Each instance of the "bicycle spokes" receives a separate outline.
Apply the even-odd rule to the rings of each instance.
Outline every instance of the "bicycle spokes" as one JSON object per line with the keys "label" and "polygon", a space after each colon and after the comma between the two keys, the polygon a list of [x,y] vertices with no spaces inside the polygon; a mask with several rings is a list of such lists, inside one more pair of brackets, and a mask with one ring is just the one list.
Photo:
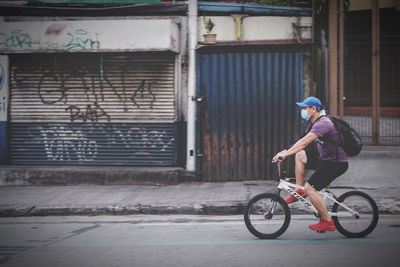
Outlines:
{"label": "bicycle spokes", "polygon": [[339,197],[340,204],[335,203],[332,209],[334,215],[333,219],[334,219],[337,230],[348,237],[362,237],[370,233],[376,226],[379,217],[379,213],[375,201],[368,195],[362,192],[356,191],[350,191]]}
{"label": "bicycle spokes", "polygon": [[279,235],[283,233],[286,229],[289,223],[290,217],[290,212],[286,204],[283,199],[278,196],[271,194],[266,193],[257,196],[250,200],[245,212],[245,219],[246,225],[251,232],[255,235],[260,238],[274,238]]}

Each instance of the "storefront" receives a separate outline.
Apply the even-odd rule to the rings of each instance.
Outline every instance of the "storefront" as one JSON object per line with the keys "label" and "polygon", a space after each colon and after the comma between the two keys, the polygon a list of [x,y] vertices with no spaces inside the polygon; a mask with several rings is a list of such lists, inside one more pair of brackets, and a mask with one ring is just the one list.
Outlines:
{"label": "storefront", "polygon": [[[140,20],[122,21],[80,21],[21,23],[10,23],[1,27],[0,49],[8,56],[10,77],[7,123],[8,139],[7,143],[8,163],[15,164],[101,165],[119,165],[142,166],[147,165],[172,166],[178,163],[178,136],[180,129],[177,119],[179,83],[177,79],[179,52],[179,32],[176,24],[169,20],[148,20],[145,24]],[[118,25],[117,31],[112,25]]]}

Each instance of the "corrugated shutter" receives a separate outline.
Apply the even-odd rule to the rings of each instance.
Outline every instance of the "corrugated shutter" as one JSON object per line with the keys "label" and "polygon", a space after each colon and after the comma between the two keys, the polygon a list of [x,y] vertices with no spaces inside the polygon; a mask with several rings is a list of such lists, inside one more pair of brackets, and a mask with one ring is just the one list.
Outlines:
{"label": "corrugated shutter", "polygon": [[23,54],[11,56],[11,96],[10,111],[11,147],[11,163],[62,164],[116,164],[139,165],[172,165],[176,163],[175,82],[175,57],[172,53],[75,53],[53,54]]}
{"label": "corrugated shutter", "polygon": [[[246,52],[236,52],[204,53],[199,56],[198,65],[200,95],[204,96],[204,100],[201,105],[201,135],[203,160],[202,161],[203,181],[224,181],[255,180],[272,178],[273,167],[270,163],[273,156],[299,137],[301,133],[301,126],[298,109],[295,102],[303,100],[303,51],[285,51],[264,49],[264,51]],[[293,172],[292,164],[287,164],[286,171]],[[288,163],[293,163],[291,157]]]}
{"label": "corrugated shutter", "polygon": [[12,163],[17,164],[61,164],[107,165],[172,165],[176,163],[175,152],[175,127],[173,123],[90,123],[55,123],[11,123],[12,134],[11,147]]}
{"label": "corrugated shutter", "polygon": [[11,57],[12,74],[11,87],[11,122],[44,122],[48,121],[67,122],[97,121],[106,122],[123,122],[174,121],[175,117],[174,84],[174,56],[158,54],[152,55],[118,54],[49,54],[15,55]]}

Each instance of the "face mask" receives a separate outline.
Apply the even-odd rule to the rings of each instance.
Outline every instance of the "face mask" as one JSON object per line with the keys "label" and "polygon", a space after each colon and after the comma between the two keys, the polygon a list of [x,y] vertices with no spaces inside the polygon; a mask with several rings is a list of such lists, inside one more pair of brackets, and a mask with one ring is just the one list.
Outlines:
{"label": "face mask", "polygon": [[301,113],[301,117],[305,120],[308,121],[310,117],[308,114],[306,109],[302,109]]}

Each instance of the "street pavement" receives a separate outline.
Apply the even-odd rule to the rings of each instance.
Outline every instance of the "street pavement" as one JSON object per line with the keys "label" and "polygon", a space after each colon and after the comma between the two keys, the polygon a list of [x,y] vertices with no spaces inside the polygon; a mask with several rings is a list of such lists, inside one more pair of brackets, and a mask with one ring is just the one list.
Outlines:
{"label": "street pavement", "polygon": [[[271,180],[256,181],[222,182],[184,182],[176,184],[124,185],[54,185],[0,186],[0,216],[35,216],[58,215],[122,215],[145,214],[174,214],[219,215],[242,214],[247,203],[253,196],[263,192],[273,192],[279,182]],[[379,211],[383,214],[400,214],[400,159],[400,147],[379,148],[371,147],[356,157],[350,159],[350,168],[345,174],[334,181],[331,185],[331,191],[338,196],[344,192],[351,190],[358,190],[366,192],[374,198],[378,205]],[[300,203],[295,203],[290,206],[292,210],[299,213],[310,214]],[[286,197],[287,193],[282,193],[282,197]],[[307,178],[312,172],[307,172]]]}
{"label": "street pavement", "polygon": [[86,267],[122,267],[126,266],[153,267],[174,267],[178,266],[189,267],[233,267],[298,266],[296,265],[319,267],[374,267],[378,266],[397,267],[400,260],[400,215],[381,215],[377,226],[372,233],[363,238],[348,238],[336,231],[320,234],[309,229],[308,225],[315,223],[317,219],[312,215],[292,215],[288,230],[276,239],[262,240],[252,235],[245,226],[242,215],[217,216],[209,215],[127,215],[123,216],[56,216],[0,218],[0,266],[15,267],[25,266],[34,267],[69,267],[73,266]]}

